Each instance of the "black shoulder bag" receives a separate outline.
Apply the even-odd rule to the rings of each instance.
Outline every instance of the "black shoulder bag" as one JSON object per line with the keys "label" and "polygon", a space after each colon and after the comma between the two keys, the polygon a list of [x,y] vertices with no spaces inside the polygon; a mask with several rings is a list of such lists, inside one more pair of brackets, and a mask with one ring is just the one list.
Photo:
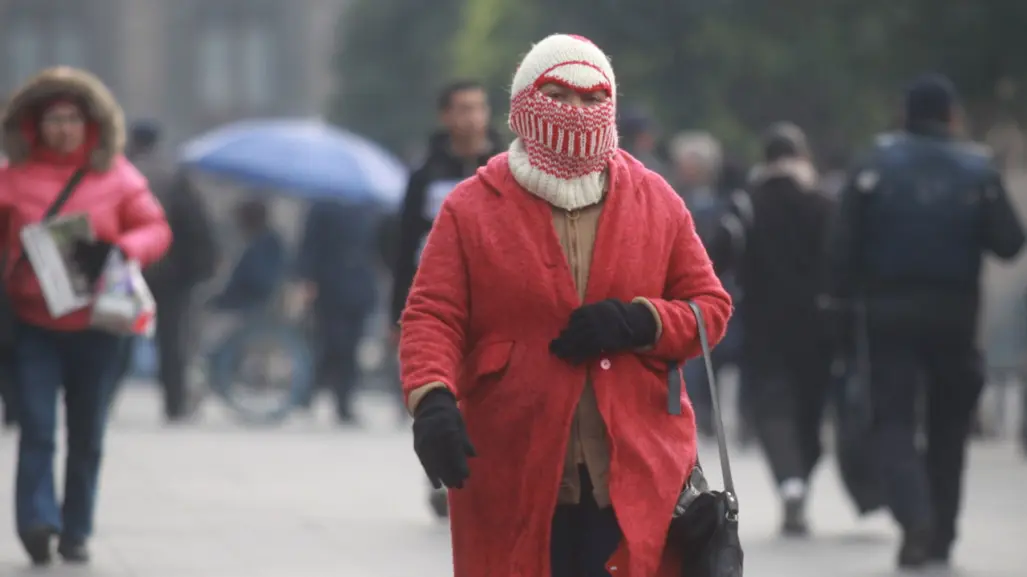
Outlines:
{"label": "black shoulder bag", "polygon": [[[722,418],[719,392],[714,373],[705,321],[698,305],[691,301],[686,301],[696,318],[699,338],[711,393],[715,430],[717,438],[724,485],[724,491],[710,491],[698,461],[692,472],[675,508],[668,535],[668,545],[677,549],[682,559],[682,577],[743,577],[743,550],[740,542],[738,521],[739,509],[730,466],[726,436]],[[671,381],[669,407],[671,413],[680,414],[681,379]]]}
{"label": "black shoulder bag", "polygon": [[[0,258],[0,276],[3,282],[0,292],[0,348],[8,349],[14,344],[14,326],[17,319],[6,288],[8,263],[11,251],[9,246]],[[87,172],[87,168],[80,168],[74,172],[47,210],[42,220],[47,221],[55,217],[66,203],[75,189]],[[24,256],[22,255],[14,262],[15,267]],[[9,236],[12,231],[8,231]]]}

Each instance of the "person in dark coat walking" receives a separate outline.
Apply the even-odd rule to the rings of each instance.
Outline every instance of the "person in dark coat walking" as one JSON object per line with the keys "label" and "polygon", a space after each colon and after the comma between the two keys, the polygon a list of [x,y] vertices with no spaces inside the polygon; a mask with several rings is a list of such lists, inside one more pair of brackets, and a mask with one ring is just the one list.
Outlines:
{"label": "person in dark coat walking", "polygon": [[816,188],[816,175],[803,132],[793,124],[783,123],[770,127],[764,142],[764,163],[753,168],[750,186],[753,217],[740,269],[740,281],[746,303],[740,315],[744,334],[743,363],[757,432],[775,479],[784,510],[783,534],[804,535],[808,531],[804,511],[810,477],[821,453],[820,430],[823,406],[829,385],[830,348],[825,345],[824,321],[817,302],[824,289],[823,254],[833,203]]}
{"label": "person in dark coat walking", "polygon": [[[490,108],[484,87],[479,82],[463,80],[449,84],[440,94],[438,104],[439,119],[443,129],[432,135],[429,142],[428,155],[423,165],[411,173],[401,212],[397,261],[394,267],[394,282],[391,306],[392,321],[398,323],[419,263],[421,251],[444,199],[459,182],[471,176],[493,156],[502,151],[498,138],[488,127]],[[392,337],[397,341],[399,333],[397,326]]]}
{"label": "person in dark coat walking", "polygon": [[[1024,233],[990,153],[979,145],[959,140],[958,98],[950,79],[931,74],[915,80],[906,94],[904,131],[880,136],[866,161],[854,172],[842,196],[838,226],[831,244],[832,295],[846,303],[864,303],[869,350],[874,445],[879,459],[885,498],[904,535],[897,561],[901,567],[919,568],[933,561],[947,563],[955,540],[968,433],[984,382],[981,356],[976,343],[983,253],[989,252],[1006,261],[1018,255],[1024,243]],[[926,451],[917,449],[917,408],[922,397],[921,384],[926,385]]]}
{"label": "person in dark coat walking", "polygon": [[163,259],[145,271],[145,276],[156,301],[159,321],[156,328],[156,341],[159,358],[158,379],[163,390],[165,419],[170,423],[182,422],[190,417],[196,407],[186,383],[186,369],[191,352],[189,345],[192,340],[193,295],[197,286],[214,276],[218,260],[218,248],[207,208],[185,171],[172,172],[157,156],[160,139],[160,128],[156,123],[144,121],[135,124],[131,130],[128,151],[129,158],[146,177],[165,210],[174,239],[172,246]]}
{"label": "person in dark coat walking", "polygon": [[[675,136],[670,144],[676,190],[691,212],[699,235],[713,262],[715,272],[734,299],[739,296],[735,275],[739,258],[744,248],[747,223],[752,218],[747,193],[723,181],[725,167],[721,145],[711,134],[699,131],[686,131]],[[683,367],[683,374],[689,397],[695,411],[699,433],[710,438],[714,435],[712,397],[705,367],[702,359],[694,359]],[[726,337],[711,353],[715,373],[738,362],[737,354],[740,335],[737,315],[729,324]]]}
{"label": "person in dark coat walking", "polygon": [[355,422],[352,406],[352,397],[360,376],[357,358],[358,347],[365,333],[365,328],[376,301],[375,266],[378,213],[371,207],[347,206],[329,201],[314,203],[309,210],[303,238],[297,257],[297,274],[304,282],[304,290],[308,299],[313,301],[314,327],[318,352],[317,385],[335,394],[337,419],[342,425]]}

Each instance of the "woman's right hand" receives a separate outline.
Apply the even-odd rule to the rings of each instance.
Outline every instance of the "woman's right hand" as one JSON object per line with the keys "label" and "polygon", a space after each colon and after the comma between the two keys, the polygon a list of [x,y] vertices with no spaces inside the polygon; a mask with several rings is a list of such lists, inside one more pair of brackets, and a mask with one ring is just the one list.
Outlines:
{"label": "woman's right hand", "polygon": [[414,449],[432,485],[437,489],[443,486],[450,488],[462,488],[465,480],[470,476],[468,458],[476,456],[475,450],[470,441],[463,418],[457,406],[456,399],[448,389],[440,388],[431,391],[419,402],[414,413],[413,431],[414,435]]}

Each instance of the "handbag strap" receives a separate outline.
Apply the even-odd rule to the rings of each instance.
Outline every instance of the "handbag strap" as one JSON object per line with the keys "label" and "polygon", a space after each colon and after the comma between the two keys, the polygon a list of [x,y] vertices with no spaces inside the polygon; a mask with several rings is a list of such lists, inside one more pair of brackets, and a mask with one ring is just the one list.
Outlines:
{"label": "handbag strap", "polygon": [[696,318],[698,335],[699,339],[711,394],[714,426],[717,440],[725,493],[729,494],[729,500],[737,509],[736,495],[730,463],[726,436],[723,424],[722,413],[720,401],[719,388],[717,384],[711,356],[711,351],[705,321],[700,308],[694,301],[688,300],[686,302]]}
{"label": "handbag strap", "polygon": [[87,168],[78,168],[71,176],[55,199],[48,208],[42,220],[48,220],[56,216],[69,199],[71,195],[87,172]]}

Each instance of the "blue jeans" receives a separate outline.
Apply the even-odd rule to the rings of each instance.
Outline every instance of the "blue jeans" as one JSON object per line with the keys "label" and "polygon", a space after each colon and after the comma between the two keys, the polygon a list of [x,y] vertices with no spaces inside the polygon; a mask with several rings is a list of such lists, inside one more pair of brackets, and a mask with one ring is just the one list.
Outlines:
{"label": "blue jeans", "polygon": [[[93,330],[62,332],[21,324],[17,329],[14,362],[20,432],[16,485],[16,515],[19,534],[37,527],[49,527],[60,533],[64,540],[75,543],[84,541],[92,534],[95,502],[107,413],[107,401],[118,372],[123,338]],[[55,493],[54,462],[58,395],[63,387],[66,414],[67,448],[63,507],[59,507]]]}

